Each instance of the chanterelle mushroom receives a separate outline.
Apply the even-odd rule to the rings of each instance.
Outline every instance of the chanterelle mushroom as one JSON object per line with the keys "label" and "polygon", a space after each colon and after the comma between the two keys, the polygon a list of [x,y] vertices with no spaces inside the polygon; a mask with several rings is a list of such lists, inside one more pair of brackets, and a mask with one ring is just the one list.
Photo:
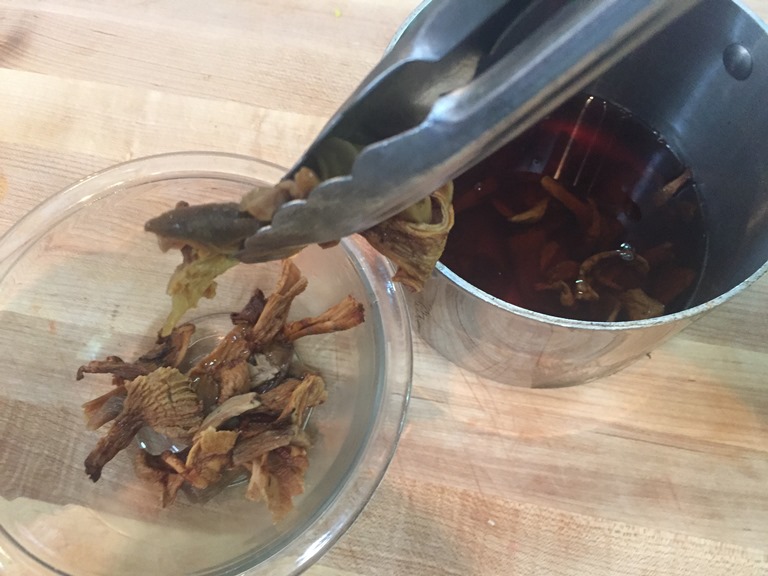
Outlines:
{"label": "chanterelle mushroom", "polygon": [[101,438],[96,447],[88,456],[85,461],[86,472],[95,483],[100,477],[102,468],[108,462],[121,450],[128,446],[135,435],[146,424],[156,432],[175,440],[188,440],[198,429],[202,421],[202,409],[197,396],[190,384],[189,378],[175,368],[162,367],[145,376],[140,376],[125,385],[127,393],[122,410],[115,420],[107,435]]}
{"label": "chanterelle mushroom", "polygon": [[[99,427],[114,418],[112,427],[86,459],[86,472],[96,482],[103,468],[145,425],[185,448],[152,454],[142,449],[134,461],[137,475],[161,489],[161,506],[173,502],[181,488],[186,486],[209,495],[227,485],[227,479],[246,471],[254,473],[248,497],[264,497],[276,521],[292,508],[292,497],[302,493],[311,435],[305,428],[311,409],[327,399],[324,380],[293,357],[293,342],[298,338],[353,328],[364,320],[364,307],[350,296],[317,316],[286,322],[293,300],[306,289],[307,282],[293,262],[286,260],[273,293],[267,298],[257,289],[242,311],[231,315],[233,329],[209,352],[183,374],[175,367],[182,362],[194,326],[186,325],[174,329],[170,337],[161,337],[153,350],[132,364],[115,357],[88,366],[121,378],[112,391],[84,405],[88,427]],[[130,369],[139,373],[133,380],[125,381]],[[157,368],[157,363],[174,363]]]}

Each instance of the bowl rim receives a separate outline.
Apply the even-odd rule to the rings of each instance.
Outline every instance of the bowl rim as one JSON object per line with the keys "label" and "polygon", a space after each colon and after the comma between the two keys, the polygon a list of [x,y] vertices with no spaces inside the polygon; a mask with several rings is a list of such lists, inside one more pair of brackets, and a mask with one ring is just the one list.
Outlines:
{"label": "bowl rim", "polygon": [[[343,481],[330,499],[313,513],[303,531],[285,543],[278,541],[270,556],[252,564],[247,555],[234,559],[230,565],[206,568],[203,573],[238,574],[254,576],[279,572],[291,575],[301,573],[314,563],[346,532],[362,511],[381,482],[395,453],[406,419],[411,390],[413,370],[411,321],[404,287],[393,282],[394,268],[386,258],[377,252],[361,237],[356,235],[342,239],[340,246],[357,271],[376,321],[374,325],[374,338],[387,344],[377,351],[374,370],[381,384],[376,392],[375,417]],[[265,168],[281,175],[287,171],[277,164],[246,155],[203,151],[179,151],[141,157],[116,164],[92,173],[53,194],[22,217],[0,237],[0,282],[24,254],[53,227],[89,204],[105,198],[126,186],[179,178],[216,178],[245,181],[264,182],[256,171]],[[32,560],[44,572],[67,576],[65,572],[38,558],[21,544],[0,523],[0,563]],[[83,195],[83,187],[96,188],[96,192]],[[162,166],[170,162],[174,165],[172,169]],[[378,282],[377,278],[387,278],[386,282]],[[3,543],[11,544],[4,550]]]}

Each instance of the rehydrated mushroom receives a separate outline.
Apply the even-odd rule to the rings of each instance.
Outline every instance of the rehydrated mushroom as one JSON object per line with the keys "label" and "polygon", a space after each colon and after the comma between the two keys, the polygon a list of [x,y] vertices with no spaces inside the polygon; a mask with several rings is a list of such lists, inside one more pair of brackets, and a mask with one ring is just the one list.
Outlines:
{"label": "rehydrated mushroom", "polygon": [[664,305],[646,294],[642,289],[632,289],[619,294],[619,298],[630,320],[640,320],[654,318],[663,315],[665,309]]}
{"label": "rehydrated mushroom", "polygon": [[303,199],[307,197],[316,186],[320,184],[320,178],[314,171],[307,167],[301,167],[294,176],[295,188],[291,194],[292,199]]}
{"label": "rehydrated mushroom", "polygon": [[251,477],[246,494],[247,498],[256,501],[265,500],[274,520],[278,521],[292,510],[292,498],[304,493],[304,476],[309,464],[306,448],[291,445],[278,448],[263,455],[252,463],[251,470]]}
{"label": "rehydrated mushroom", "polygon": [[292,179],[286,179],[271,187],[265,186],[257,186],[246,194],[241,201],[240,209],[262,222],[267,223],[271,221],[276,211],[284,204],[292,200],[303,199],[307,198],[311,192],[320,182],[316,173],[308,167],[301,167],[296,173]]}
{"label": "rehydrated mushroom", "polygon": [[126,380],[131,380],[141,375],[145,375],[155,369],[136,362],[126,362],[121,358],[115,355],[106,357],[104,360],[94,360],[78,368],[77,375],[78,380],[83,379],[85,374],[104,374],[109,373],[115,376],[114,382],[119,383]]}
{"label": "rehydrated mushroom", "polygon": [[[486,226],[491,232],[479,231],[478,241],[471,240],[472,251],[464,251],[457,245],[446,263],[451,269],[472,279],[482,279],[481,288],[514,303],[550,314],[589,320],[611,321],[636,319],[664,313],[665,305],[680,297],[695,280],[695,271],[678,265],[672,244],[667,241],[640,253],[624,239],[629,236],[624,223],[641,219],[640,208],[624,190],[601,190],[597,196],[590,196],[591,186],[578,195],[550,176],[516,171],[506,184],[511,190],[500,190],[496,179],[484,180],[474,187],[467,188],[456,204],[476,220],[472,226],[462,229],[464,236],[479,227]],[[679,189],[691,177],[689,170],[664,188],[667,192]],[[491,210],[503,217],[504,221],[488,216]],[[501,234],[507,240],[507,246],[498,245]]]}
{"label": "rehydrated mushroom", "polygon": [[160,503],[162,507],[166,507],[174,502],[179,491],[185,482],[185,478],[166,462],[164,458],[160,456],[150,454],[144,450],[140,450],[137,454],[134,461],[134,468],[138,477],[148,483],[159,486],[161,490]]}
{"label": "rehydrated mushroom", "polygon": [[683,187],[691,181],[692,175],[690,168],[686,168],[680,175],[669,182],[662,187],[655,196],[654,200],[657,206],[660,206],[670,201],[674,196],[678,194]]}
{"label": "rehydrated mushroom", "polygon": [[175,368],[162,367],[145,376],[140,376],[124,385],[127,392],[122,409],[106,436],[102,437],[94,449],[85,460],[86,472],[94,482],[99,479],[103,466],[129,445],[136,433],[145,425],[170,438],[182,440],[189,439],[198,429],[202,421],[202,410],[196,394],[192,388],[189,379]]}
{"label": "rehydrated mushroom", "polygon": [[172,297],[172,308],[161,330],[161,336],[171,333],[175,325],[188,310],[197,306],[200,299],[204,297],[210,299],[215,296],[216,284],[215,279],[240,261],[225,253],[211,252],[204,249],[190,250],[190,255],[176,269],[170,279],[167,288],[167,293]]}
{"label": "rehydrated mushroom", "polygon": [[534,224],[541,221],[544,217],[550,204],[550,198],[542,198],[533,206],[521,212],[510,212],[505,205],[497,201],[493,204],[501,214],[502,213],[509,222],[519,224]]}
{"label": "rehydrated mushroom", "polygon": [[121,384],[126,380],[132,380],[141,375],[146,375],[162,366],[178,367],[185,357],[191,338],[195,331],[195,325],[187,323],[175,327],[167,336],[159,335],[154,346],[149,351],[138,358],[135,362],[127,363],[117,356],[109,356],[104,360],[92,361],[78,368],[76,379],[81,380],[86,373],[106,373],[113,374],[116,378],[115,384]]}
{"label": "rehydrated mushroom", "polygon": [[82,405],[87,430],[95,430],[118,417],[123,409],[125,399],[127,395],[127,390],[124,384],[120,384],[108,392]]}
{"label": "rehydrated mushroom", "polygon": [[[254,325],[238,324],[225,336],[216,348],[197,363],[190,373],[206,410],[221,399],[222,371],[233,369],[237,364],[245,363],[250,356],[271,343],[282,330],[293,299],[305,290],[308,281],[303,277],[294,263],[286,259],[283,264],[281,275],[273,292],[267,300]],[[247,391],[240,388],[240,393]]]}
{"label": "rehydrated mushroom", "polygon": [[420,207],[409,209],[361,233],[373,248],[393,261],[398,266],[393,280],[401,283],[413,291],[420,291],[443,253],[448,235],[454,224],[453,193],[453,183],[449,182],[433,193],[427,200],[431,209],[427,210]]}
{"label": "rehydrated mushroom", "polygon": [[261,403],[255,392],[251,392],[230,398],[219,405],[205,417],[201,426],[201,430],[210,428],[214,429],[218,429],[226,422],[243,414],[260,407]]}
{"label": "rehydrated mushroom", "polygon": [[[113,374],[130,369],[139,374],[129,382],[120,381],[114,389],[84,405],[88,428],[96,428],[114,418],[112,426],[85,460],[86,473],[96,482],[104,465],[129,444],[137,432],[144,426],[176,443],[187,444],[178,452],[168,450],[156,455],[141,449],[133,464],[138,476],[160,488],[160,505],[168,506],[184,486],[192,500],[208,499],[243,470],[257,471],[258,477],[251,480],[251,497],[259,485],[276,522],[292,507],[292,497],[302,492],[310,444],[310,434],[305,430],[311,410],[328,399],[324,380],[293,359],[293,341],[302,337],[348,329],[364,321],[363,306],[350,296],[316,317],[286,322],[293,300],[306,289],[307,282],[293,262],[285,260],[273,293],[267,298],[257,289],[241,311],[230,316],[234,326],[215,348],[184,374],[177,369],[187,350],[194,327],[190,323],[174,329],[169,336],[160,336],[154,348],[133,364],[112,357],[103,363],[86,365],[82,373],[93,367]],[[191,246],[184,246],[185,262],[192,262],[195,255]],[[168,362],[175,366],[154,366]]]}
{"label": "rehydrated mushroom", "polygon": [[345,330],[361,324],[364,320],[364,306],[351,296],[347,297],[317,317],[308,318],[286,324],[281,334],[286,341],[291,342],[306,336],[323,334]]}
{"label": "rehydrated mushroom", "polygon": [[280,421],[292,416],[293,421],[300,427],[304,426],[309,409],[324,403],[327,399],[327,393],[323,379],[318,374],[306,374],[302,380],[294,379],[286,380],[282,385],[260,396],[260,400],[266,409],[276,410],[282,407],[277,420]]}
{"label": "rehydrated mushroom", "polygon": [[257,288],[254,292],[245,306],[238,312],[230,314],[231,322],[235,325],[251,325],[255,324],[262,312],[266,303],[266,298],[262,290]]}
{"label": "rehydrated mushroom", "polygon": [[305,433],[294,424],[285,423],[276,425],[264,425],[250,430],[248,434],[244,434],[233,450],[232,461],[235,466],[248,466],[249,463],[278,448],[290,445],[291,443],[308,444]]}
{"label": "rehydrated mushroom", "polygon": [[592,227],[594,219],[594,210],[589,204],[583,202],[569,191],[566,187],[550,176],[543,176],[541,179],[541,187],[554,198],[563,204],[568,210],[572,212],[577,219],[582,229],[587,230]]}
{"label": "rehydrated mushroom", "polygon": [[308,282],[301,274],[297,266],[290,260],[284,260],[281,274],[274,291],[267,300],[263,312],[249,332],[248,338],[253,352],[260,350],[275,339],[282,330],[294,299],[306,289]]}
{"label": "rehydrated mushroom", "polygon": [[[266,346],[262,346],[262,350],[253,354],[248,363],[251,376],[252,389],[260,393],[266,392],[279,384],[285,379],[294,364],[294,346],[290,343],[277,340]],[[298,366],[299,372],[303,369]]]}
{"label": "rehydrated mushroom", "polygon": [[95,430],[118,417],[122,411],[127,393],[124,381],[132,380],[141,375],[146,375],[163,366],[178,367],[185,357],[191,337],[195,331],[195,325],[187,323],[177,327],[167,336],[158,336],[155,345],[149,351],[138,358],[135,362],[127,363],[115,356],[111,356],[102,361],[92,361],[78,369],[76,379],[81,380],[86,373],[104,373],[113,374],[114,389],[82,405],[87,430]]}
{"label": "rehydrated mushroom", "polygon": [[563,307],[572,307],[576,302],[576,297],[573,290],[569,284],[563,280],[557,280],[549,283],[540,283],[535,285],[535,289],[539,291],[545,291],[550,290],[560,292],[560,302]]}
{"label": "rehydrated mushroom", "polygon": [[291,200],[291,193],[289,181],[284,181],[275,186],[257,186],[244,195],[240,204],[240,209],[249,214],[254,218],[262,222],[271,222],[275,212],[284,204]]}
{"label": "rehydrated mushroom", "polygon": [[252,388],[251,373],[247,362],[243,360],[229,365],[224,365],[219,369],[217,378],[219,391],[218,398],[219,403],[247,392]]}
{"label": "rehydrated mushroom", "polygon": [[222,471],[231,467],[231,455],[239,434],[239,431],[227,431],[217,430],[212,427],[207,427],[197,436],[190,450],[185,463],[185,469],[182,475],[195,488],[204,489],[218,482],[221,478]]}
{"label": "rehydrated mushroom", "polygon": [[220,373],[223,367],[245,362],[250,354],[247,338],[248,334],[248,327],[240,325],[233,328],[208,355],[203,358],[190,370],[189,375],[206,411],[210,409],[218,402],[220,394]]}

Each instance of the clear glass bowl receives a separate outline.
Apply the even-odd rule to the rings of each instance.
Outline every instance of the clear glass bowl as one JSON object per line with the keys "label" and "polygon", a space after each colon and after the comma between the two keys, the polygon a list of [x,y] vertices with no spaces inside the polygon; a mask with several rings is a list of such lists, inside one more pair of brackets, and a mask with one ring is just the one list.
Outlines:
{"label": "clear glass bowl", "polygon": [[[92,376],[75,382],[77,366],[113,353],[131,359],[149,348],[171,303],[164,290],[170,274],[179,261],[179,252],[161,253],[153,236],[143,231],[144,221],[186,199],[189,203],[236,200],[255,183],[274,183],[285,173],[280,167],[248,158],[222,154],[184,153],[150,157],[122,164],[86,178],[41,204],[0,239],[0,355],[4,364],[0,410],[0,572],[118,576],[124,574],[296,574],[309,566],[339,537],[361,511],[385,472],[399,438],[410,389],[412,356],[409,319],[402,289],[391,282],[391,265],[360,238],[348,238],[334,249],[307,248],[294,259],[310,283],[291,309],[293,318],[317,314],[350,293],[366,305],[366,323],[350,331],[300,340],[297,353],[304,362],[321,371],[329,388],[328,403],[314,410],[310,423],[318,437],[310,452],[305,494],[295,499],[295,510],[275,527],[264,504],[244,500],[244,485],[233,485],[206,502],[192,502],[183,492],[170,508],[160,509],[156,492],[134,476],[130,448],[106,466],[101,480],[94,485],[84,473],[83,460],[102,433],[86,432],[80,405],[110,389],[109,377]],[[228,312],[241,308],[256,285],[271,293],[280,263],[235,266],[220,278],[216,299],[204,300],[184,317],[198,324],[195,340],[219,338],[229,327]]]}

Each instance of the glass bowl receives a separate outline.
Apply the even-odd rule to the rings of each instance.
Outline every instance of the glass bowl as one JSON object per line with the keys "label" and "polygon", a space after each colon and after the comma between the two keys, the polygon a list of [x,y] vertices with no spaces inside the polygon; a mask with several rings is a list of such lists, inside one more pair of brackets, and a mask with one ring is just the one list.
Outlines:
{"label": "glass bowl", "polygon": [[[160,252],[154,236],[143,231],[144,221],[184,200],[189,202],[234,201],[256,183],[276,183],[285,173],[280,167],[245,157],[205,153],[177,153],[134,160],[88,177],[41,204],[0,239],[0,352],[4,365],[0,405],[0,571],[81,576],[136,574],[296,574],[307,568],[345,531],[368,501],[388,466],[401,431],[410,389],[412,356],[409,321],[402,288],[392,283],[390,264],[358,237],[351,237],[333,249],[307,248],[294,258],[310,285],[292,306],[291,319],[318,314],[350,293],[365,305],[366,323],[346,332],[304,338],[296,343],[299,359],[322,373],[328,386],[329,400],[313,412],[309,423],[317,437],[310,451],[305,493],[294,499],[295,509],[275,526],[265,505],[244,500],[245,485],[233,485],[203,503],[181,492],[172,506],[161,509],[157,493],[135,476],[131,457],[136,445],[124,451],[105,467],[101,480],[93,484],[84,473],[83,460],[104,431],[86,432],[80,405],[110,390],[109,376],[90,376],[75,382],[77,366],[113,354],[132,359],[150,347],[171,303],[164,291],[170,274],[179,261],[178,251]],[[240,309],[256,286],[271,294],[280,264],[238,265],[219,278],[216,298],[203,301],[183,318],[198,324],[191,350],[219,339],[230,327],[228,312]]]}

